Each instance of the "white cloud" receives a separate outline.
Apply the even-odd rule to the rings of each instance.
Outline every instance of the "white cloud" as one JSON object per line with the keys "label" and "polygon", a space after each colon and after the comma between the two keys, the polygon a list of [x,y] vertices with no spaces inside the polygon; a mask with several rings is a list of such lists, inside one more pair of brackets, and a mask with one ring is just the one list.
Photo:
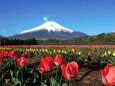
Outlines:
{"label": "white cloud", "polygon": [[7,32],[6,29],[2,29],[1,31],[2,33],[6,33]]}
{"label": "white cloud", "polygon": [[44,22],[45,21],[48,21],[48,17],[43,17]]}
{"label": "white cloud", "polygon": [[16,28],[17,31],[23,31],[19,28]]}

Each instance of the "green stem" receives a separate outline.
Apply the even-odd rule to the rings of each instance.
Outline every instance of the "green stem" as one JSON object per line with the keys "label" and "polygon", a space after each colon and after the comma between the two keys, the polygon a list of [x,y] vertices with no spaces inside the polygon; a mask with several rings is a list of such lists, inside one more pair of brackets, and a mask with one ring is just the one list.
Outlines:
{"label": "green stem", "polygon": [[62,78],[63,76],[61,74],[60,84],[62,80]]}
{"label": "green stem", "polygon": [[73,86],[72,82],[70,82],[69,85],[72,86]]}
{"label": "green stem", "polygon": [[48,72],[48,77],[50,82],[50,72]]}
{"label": "green stem", "polygon": [[56,68],[56,80],[57,78],[58,70],[58,66],[56,66],[57,70]]}
{"label": "green stem", "polygon": [[66,83],[67,83],[66,79],[65,82]]}
{"label": "green stem", "polygon": [[42,82],[42,72],[41,74],[41,84]]}
{"label": "green stem", "polygon": [[11,66],[13,62],[12,58],[11,57]]}
{"label": "green stem", "polygon": [[21,75],[22,85],[23,83],[23,67],[21,67]]}
{"label": "green stem", "polygon": [[16,69],[16,60],[15,63],[15,78],[17,78]]}
{"label": "green stem", "polygon": [[30,58],[29,61],[29,65],[31,62],[31,57],[29,57]]}

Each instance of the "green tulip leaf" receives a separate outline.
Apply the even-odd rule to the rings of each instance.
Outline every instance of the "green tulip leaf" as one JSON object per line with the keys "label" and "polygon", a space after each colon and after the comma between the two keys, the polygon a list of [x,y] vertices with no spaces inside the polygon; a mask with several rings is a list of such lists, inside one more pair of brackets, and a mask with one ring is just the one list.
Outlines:
{"label": "green tulip leaf", "polygon": [[15,86],[16,85],[20,84],[21,86],[21,83],[17,78],[14,82]]}
{"label": "green tulip leaf", "polygon": [[41,86],[48,86],[46,84],[42,83]]}
{"label": "green tulip leaf", "polygon": [[53,78],[51,78],[50,81],[50,86],[59,86],[59,85],[55,79]]}
{"label": "green tulip leaf", "polygon": [[62,84],[62,86],[68,86],[68,84]]}
{"label": "green tulip leaf", "polygon": [[5,79],[5,83],[8,83],[10,80],[11,79]]}
{"label": "green tulip leaf", "polygon": [[13,78],[13,72],[14,71],[10,70],[11,77]]}

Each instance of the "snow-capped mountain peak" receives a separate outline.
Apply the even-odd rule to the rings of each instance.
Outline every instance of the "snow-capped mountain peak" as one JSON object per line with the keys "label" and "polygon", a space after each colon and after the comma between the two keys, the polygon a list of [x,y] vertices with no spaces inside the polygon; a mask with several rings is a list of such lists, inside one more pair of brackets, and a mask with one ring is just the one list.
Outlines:
{"label": "snow-capped mountain peak", "polygon": [[53,21],[47,21],[47,22],[39,26],[29,30],[26,30],[19,33],[21,34],[31,32],[33,32],[41,30],[48,30],[50,33],[50,31],[57,32],[62,32],[60,31],[66,32],[70,32],[70,33],[74,32],[74,31],[64,27],[57,23]]}
{"label": "snow-capped mountain peak", "polygon": [[23,31],[18,34],[12,36],[9,38],[32,38],[41,39],[45,39],[49,37],[54,38],[58,38],[65,39],[74,38],[88,36],[88,35],[82,32],[76,31],[74,31],[70,29],[64,27],[57,23],[53,21],[47,21],[47,22],[39,26],[32,29]]}

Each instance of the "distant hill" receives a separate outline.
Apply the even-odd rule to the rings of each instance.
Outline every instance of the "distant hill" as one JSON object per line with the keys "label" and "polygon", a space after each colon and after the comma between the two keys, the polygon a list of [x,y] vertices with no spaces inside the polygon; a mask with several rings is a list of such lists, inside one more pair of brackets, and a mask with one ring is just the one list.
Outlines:
{"label": "distant hill", "polygon": [[112,32],[108,33],[101,33],[101,34],[88,37],[88,39],[100,39],[98,40],[103,41],[106,40],[104,41],[110,40],[111,41],[115,41],[115,32]]}
{"label": "distant hill", "polygon": [[0,34],[0,38],[8,38],[6,37],[5,37],[1,35]]}
{"label": "distant hill", "polygon": [[87,37],[83,37],[72,39],[75,40],[78,42],[84,42],[84,44],[87,43],[85,44],[89,43],[94,44],[92,43],[97,44],[105,44],[103,43],[108,44],[115,44],[115,33],[113,32],[109,32],[111,33],[103,33],[96,35]]}
{"label": "distant hill", "polygon": [[70,39],[60,40],[62,39],[51,39],[43,40],[39,40],[39,44],[56,44],[54,45],[59,44],[70,44],[74,45],[72,44],[77,45],[115,45],[115,33],[111,32],[113,33],[104,33],[97,35],[85,37],[82,37]]}

